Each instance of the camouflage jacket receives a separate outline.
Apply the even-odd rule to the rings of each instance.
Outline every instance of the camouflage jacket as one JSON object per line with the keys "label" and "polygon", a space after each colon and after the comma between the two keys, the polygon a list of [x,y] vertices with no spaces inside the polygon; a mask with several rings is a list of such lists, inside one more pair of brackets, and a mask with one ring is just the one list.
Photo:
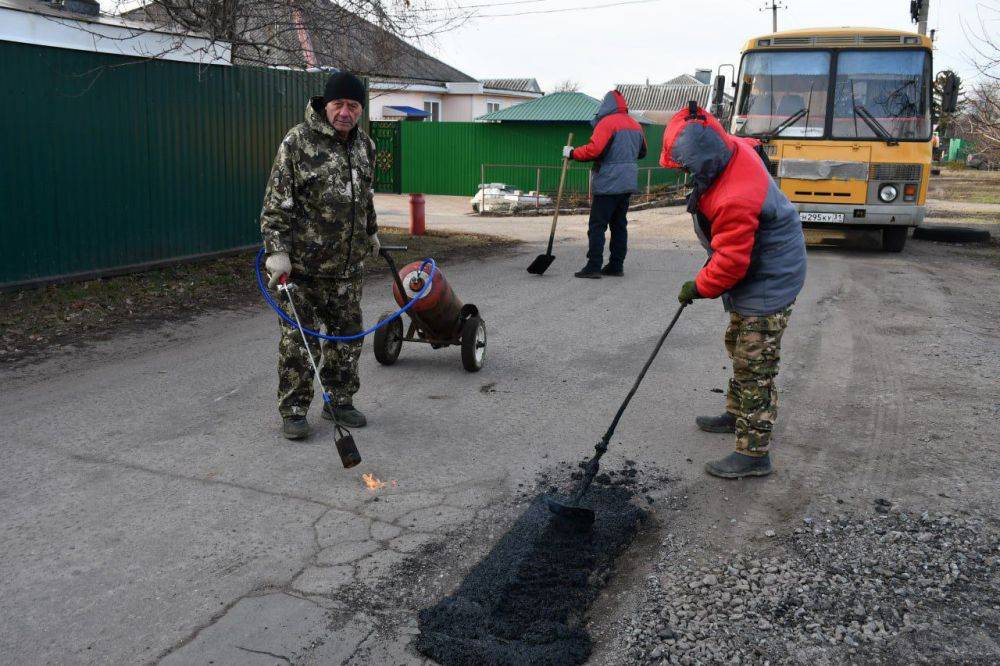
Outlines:
{"label": "camouflage jacket", "polygon": [[312,98],[306,108],[305,121],[290,130],[279,147],[270,175],[261,212],[261,231],[266,253],[288,252],[294,274],[328,278],[353,278],[363,271],[363,260],[369,248],[368,237],[378,230],[373,198],[375,155],[374,142],[358,127],[346,141],[340,140],[324,115],[321,98]]}

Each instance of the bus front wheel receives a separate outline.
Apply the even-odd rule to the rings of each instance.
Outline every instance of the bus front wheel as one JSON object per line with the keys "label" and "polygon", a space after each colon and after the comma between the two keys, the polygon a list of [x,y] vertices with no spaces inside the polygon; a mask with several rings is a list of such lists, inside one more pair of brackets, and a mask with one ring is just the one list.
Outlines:
{"label": "bus front wheel", "polygon": [[888,227],[883,229],[882,247],[884,251],[888,252],[899,253],[904,249],[907,240],[909,228],[904,226]]}

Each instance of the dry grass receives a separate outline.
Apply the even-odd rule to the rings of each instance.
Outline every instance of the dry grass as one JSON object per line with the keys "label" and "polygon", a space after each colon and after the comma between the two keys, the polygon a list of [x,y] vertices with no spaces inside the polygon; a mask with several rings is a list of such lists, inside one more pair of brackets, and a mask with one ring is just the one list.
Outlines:
{"label": "dry grass", "polygon": [[980,171],[968,169],[961,169],[943,168],[940,175],[931,178],[928,194],[929,198],[968,203],[1000,204],[1000,171]]}
{"label": "dry grass", "polygon": [[[136,330],[170,321],[178,321],[209,310],[251,307],[261,302],[254,274],[254,251],[140,273],[90,281],[26,289],[5,293],[0,300],[0,365],[41,359],[52,346],[86,343],[110,337],[120,330]],[[408,245],[410,250],[393,255],[399,265],[432,255],[442,265],[462,260],[480,258],[506,251],[518,244],[516,240],[494,236],[430,231],[424,237],[412,237],[402,229],[384,227],[379,234],[384,245]],[[365,272],[388,274],[384,260],[368,258]]]}

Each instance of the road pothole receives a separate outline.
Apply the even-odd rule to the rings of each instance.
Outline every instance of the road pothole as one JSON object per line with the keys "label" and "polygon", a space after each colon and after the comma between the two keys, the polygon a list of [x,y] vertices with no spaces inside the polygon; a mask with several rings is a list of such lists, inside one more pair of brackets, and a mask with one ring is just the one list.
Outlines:
{"label": "road pothole", "polygon": [[538,495],[497,544],[470,572],[454,592],[420,614],[420,633],[415,646],[420,652],[445,665],[477,663],[502,664],[546,663],[555,665],[583,664],[591,650],[591,639],[585,627],[587,612],[614,570],[615,560],[626,550],[648,521],[648,513],[633,503],[634,493],[625,486],[594,486],[586,503],[597,512],[593,529],[582,533],[563,529],[547,509],[543,495]]}

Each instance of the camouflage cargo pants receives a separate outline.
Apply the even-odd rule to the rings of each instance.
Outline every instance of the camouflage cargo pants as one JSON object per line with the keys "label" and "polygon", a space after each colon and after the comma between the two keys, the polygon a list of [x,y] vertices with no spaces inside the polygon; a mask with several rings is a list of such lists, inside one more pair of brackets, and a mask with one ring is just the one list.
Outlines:
{"label": "camouflage cargo pants", "polygon": [[[331,335],[350,335],[362,331],[361,295],[362,289],[361,280],[305,279],[300,277],[294,280],[297,287],[293,293],[296,310],[304,327]],[[281,321],[278,360],[278,410],[282,417],[306,414],[313,397],[314,372],[297,327]],[[319,368],[321,383],[330,392],[334,404],[349,403],[360,386],[358,366],[362,345],[362,339],[346,343],[336,343],[307,336],[311,350]],[[288,315],[292,317],[285,294],[280,294],[277,300]]]}
{"label": "camouflage cargo pants", "polygon": [[768,453],[773,427],[776,420],[778,405],[778,394],[774,379],[778,373],[781,339],[792,310],[790,306],[777,313],[763,316],[747,316],[734,312],[730,313],[731,320],[725,334],[725,345],[732,362],[733,376],[730,380],[727,398],[727,411],[736,417],[736,452],[754,456],[762,456]]}

